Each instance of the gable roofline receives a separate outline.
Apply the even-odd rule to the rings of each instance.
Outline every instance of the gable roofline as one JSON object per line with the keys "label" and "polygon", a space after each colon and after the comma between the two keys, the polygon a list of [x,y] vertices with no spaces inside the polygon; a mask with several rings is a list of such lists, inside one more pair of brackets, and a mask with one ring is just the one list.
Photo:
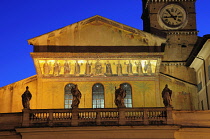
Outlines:
{"label": "gable roofline", "polygon": [[189,67],[197,56],[198,54],[204,46],[204,45],[207,41],[208,40],[210,39],[210,34],[207,34],[202,37],[198,37],[198,39],[195,45],[194,46],[194,47],[189,56],[187,60],[186,61],[186,66]]}
{"label": "gable roofline", "polygon": [[[74,24],[81,23],[83,25],[88,24],[95,21],[100,21],[107,24],[121,29],[132,33],[140,35],[146,37],[145,34],[149,34],[151,35],[150,33],[146,32],[143,31],[129,26],[115,21],[101,16],[100,15],[96,15],[94,16],[93,16],[89,18],[87,18],[83,20],[77,22],[63,27],[52,31],[41,35],[35,37],[27,40],[28,42],[28,44],[33,45],[33,40],[44,35],[53,33],[54,31],[58,31],[63,29],[64,28],[69,27],[67,26],[72,26]],[[165,39],[165,38],[158,36],[157,37]],[[153,36],[155,36],[154,34]]]}

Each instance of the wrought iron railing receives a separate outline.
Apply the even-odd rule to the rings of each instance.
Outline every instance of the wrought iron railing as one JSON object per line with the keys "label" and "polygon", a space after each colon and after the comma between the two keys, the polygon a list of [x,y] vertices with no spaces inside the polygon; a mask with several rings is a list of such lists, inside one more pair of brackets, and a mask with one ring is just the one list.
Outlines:
{"label": "wrought iron railing", "polygon": [[89,108],[73,109],[24,109],[23,112],[23,121],[22,126],[28,127],[31,126],[81,126],[104,125],[113,125],[111,126],[117,125],[115,126],[122,125],[154,125],[173,124],[172,113],[172,108],[168,107],[169,108],[165,108],[161,107],[162,108],[118,108],[120,109],[114,108],[103,108],[93,109]]}

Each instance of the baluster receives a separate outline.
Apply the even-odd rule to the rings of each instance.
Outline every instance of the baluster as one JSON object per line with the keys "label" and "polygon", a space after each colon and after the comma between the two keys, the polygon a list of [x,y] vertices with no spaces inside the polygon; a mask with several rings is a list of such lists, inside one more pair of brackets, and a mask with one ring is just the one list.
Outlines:
{"label": "baluster", "polygon": [[102,112],[102,116],[104,120],[105,117],[105,112]]}
{"label": "baluster", "polygon": [[105,117],[105,112],[103,112],[103,120]]}
{"label": "baluster", "polygon": [[57,117],[56,113],[57,114],[55,111],[53,115],[54,117],[54,119],[58,120]]}
{"label": "baluster", "polygon": [[68,113],[66,111],[65,116],[65,120],[69,119],[68,118]]}
{"label": "baluster", "polygon": [[79,113],[79,118],[82,119],[83,117],[82,116],[82,112]]}
{"label": "baluster", "polygon": [[65,114],[65,118],[67,121],[68,117],[69,117],[67,111]]}
{"label": "baluster", "polygon": [[80,112],[79,115],[79,119],[82,119],[82,116]]}
{"label": "baluster", "polygon": [[45,122],[46,120],[46,113],[42,113],[43,119]]}
{"label": "baluster", "polygon": [[43,113],[39,113],[40,115],[40,119],[43,120]]}
{"label": "baluster", "polygon": [[84,117],[83,113],[84,114],[82,111],[80,114],[80,118],[83,119]]}
{"label": "baluster", "polygon": [[113,119],[112,113],[114,112],[110,112],[110,118]]}
{"label": "baluster", "polygon": [[44,118],[46,122],[47,119],[47,113],[44,113]]}
{"label": "baluster", "polygon": [[58,115],[58,119],[61,120],[61,117],[59,112],[56,114]]}
{"label": "baluster", "polygon": [[36,113],[36,119],[39,120],[40,120],[39,113]]}
{"label": "baluster", "polygon": [[66,112],[62,113],[63,117],[63,120],[66,120],[66,113],[64,113]]}
{"label": "baluster", "polygon": [[61,120],[65,119],[64,118],[63,112],[60,113],[61,117]]}
{"label": "baluster", "polygon": [[44,113],[43,112],[41,113],[43,121],[45,121]]}

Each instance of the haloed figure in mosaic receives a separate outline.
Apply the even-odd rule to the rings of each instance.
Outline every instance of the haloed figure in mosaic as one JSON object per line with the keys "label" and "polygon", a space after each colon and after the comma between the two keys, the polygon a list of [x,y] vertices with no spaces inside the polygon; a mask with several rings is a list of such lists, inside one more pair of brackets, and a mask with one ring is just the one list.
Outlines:
{"label": "haloed figure in mosaic", "polygon": [[127,71],[128,75],[133,75],[132,68],[132,64],[130,60],[129,61],[129,63],[127,64],[125,63],[127,62],[123,63],[128,66],[127,67]]}
{"label": "haloed figure in mosaic", "polygon": [[86,76],[90,76],[91,74],[91,69],[92,63],[91,63],[87,60],[86,66],[85,73]]}
{"label": "haloed figure in mosaic", "polygon": [[59,76],[61,68],[59,63],[58,63],[56,60],[54,64],[54,68],[53,72],[54,76]]}
{"label": "haloed figure in mosaic", "polygon": [[70,63],[67,61],[65,61],[64,66],[64,76],[68,76],[70,74],[71,70],[71,63]]}
{"label": "haloed figure in mosaic", "polygon": [[44,76],[48,76],[51,70],[51,63],[48,64],[47,60],[45,60],[45,63],[43,65],[43,70]]}
{"label": "haloed figure in mosaic", "polygon": [[136,66],[136,71],[138,74],[139,75],[143,75],[142,64],[141,65],[141,60],[137,61],[139,62],[135,62]]}
{"label": "haloed figure in mosaic", "polygon": [[116,71],[118,76],[122,76],[123,75],[122,72],[122,66],[120,62],[119,60],[118,63],[114,64],[116,63],[113,64],[116,65]]}
{"label": "haloed figure in mosaic", "polygon": [[106,64],[105,62],[106,68],[106,75],[111,76],[112,74],[112,69],[111,64],[108,60]]}

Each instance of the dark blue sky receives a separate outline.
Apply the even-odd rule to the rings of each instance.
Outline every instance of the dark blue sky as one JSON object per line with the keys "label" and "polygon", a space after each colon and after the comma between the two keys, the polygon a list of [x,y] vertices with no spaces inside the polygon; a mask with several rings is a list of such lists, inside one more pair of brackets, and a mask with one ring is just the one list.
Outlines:
{"label": "dark blue sky", "polygon": [[[35,75],[36,73],[32,59],[30,56],[30,52],[32,52],[32,46],[27,44],[27,40],[29,39],[60,28],[82,20],[91,17],[95,15],[100,15],[110,19],[130,26],[138,29],[142,30],[143,27],[141,18],[142,10],[142,5],[141,0],[0,0],[0,31],[1,29],[0,38],[0,60],[1,64],[0,69],[0,87],[7,85],[31,76]],[[199,31],[199,36],[202,36],[206,34],[210,34],[210,0],[197,0],[196,4],[197,20],[197,28]]]}

